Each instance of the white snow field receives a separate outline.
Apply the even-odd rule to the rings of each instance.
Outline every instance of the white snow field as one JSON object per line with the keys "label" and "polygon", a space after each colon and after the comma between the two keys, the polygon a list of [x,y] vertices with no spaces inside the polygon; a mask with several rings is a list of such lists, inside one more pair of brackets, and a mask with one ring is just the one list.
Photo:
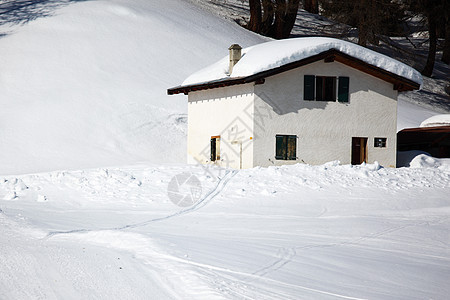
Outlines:
{"label": "white snow field", "polygon": [[[421,155],[404,164],[410,168],[387,169],[376,165],[348,166],[333,162],[320,166],[298,165],[236,171],[185,165],[186,97],[165,96],[167,88],[178,85],[188,76],[226,55],[228,46],[236,42],[245,47],[268,41],[185,1],[177,0],[40,1],[16,0],[0,2],[0,105],[0,299],[353,299],[448,299],[450,274],[450,161]],[[399,129],[419,126],[422,121],[438,113],[432,109],[426,110],[405,100],[420,94],[412,93],[399,101]],[[179,207],[172,202],[176,197],[194,201],[194,206]],[[9,14],[8,4],[21,6]]]}
{"label": "white snow field", "polygon": [[[80,171],[65,171],[17,176],[3,176],[0,180],[0,226],[2,233],[0,237],[0,299],[448,299],[450,291],[450,161],[421,156],[411,163],[412,168],[386,169],[377,165],[341,166],[334,162],[321,166],[298,165],[279,167],[259,168],[237,171],[203,168],[199,166],[156,166],[140,165],[118,168],[105,168]],[[175,176],[187,172],[196,176],[201,183],[201,197],[195,206],[185,208],[176,206],[167,197],[168,182]],[[189,195],[191,186],[182,185],[178,192]]]}

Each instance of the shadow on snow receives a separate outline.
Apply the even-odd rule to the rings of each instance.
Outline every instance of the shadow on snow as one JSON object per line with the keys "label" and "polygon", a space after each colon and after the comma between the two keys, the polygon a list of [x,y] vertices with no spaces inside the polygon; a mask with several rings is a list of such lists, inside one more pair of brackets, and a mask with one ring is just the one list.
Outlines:
{"label": "shadow on snow", "polygon": [[[87,0],[8,0],[0,2],[0,26],[7,24],[12,25],[22,25],[26,23],[34,20],[38,18],[51,16],[56,9],[62,6],[67,5],[73,2],[78,2],[89,1]],[[0,34],[0,38],[3,34]]]}

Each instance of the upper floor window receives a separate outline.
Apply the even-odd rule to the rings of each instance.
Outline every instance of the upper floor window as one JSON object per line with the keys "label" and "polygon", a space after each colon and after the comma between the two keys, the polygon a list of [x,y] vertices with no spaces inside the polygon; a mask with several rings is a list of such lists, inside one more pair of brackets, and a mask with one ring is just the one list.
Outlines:
{"label": "upper floor window", "polygon": [[339,102],[349,102],[349,77],[342,76],[338,77],[324,76],[304,75],[304,100],[317,101],[329,101],[333,102],[336,101],[336,95]]}
{"label": "upper floor window", "polygon": [[336,77],[315,76],[317,77],[315,78],[316,84],[316,101],[336,101]]}

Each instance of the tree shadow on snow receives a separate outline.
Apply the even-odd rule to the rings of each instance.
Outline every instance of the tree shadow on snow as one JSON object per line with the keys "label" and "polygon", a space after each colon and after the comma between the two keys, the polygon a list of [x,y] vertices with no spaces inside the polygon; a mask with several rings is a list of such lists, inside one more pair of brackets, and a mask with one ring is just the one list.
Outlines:
{"label": "tree shadow on snow", "polygon": [[56,9],[62,6],[68,5],[73,2],[78,2],[89,1],[87,0],[6,0],[0,2],[0,26],[7,24],[12,25],[22,25],[26,23],[34,20],[38,18],[51,16]]}

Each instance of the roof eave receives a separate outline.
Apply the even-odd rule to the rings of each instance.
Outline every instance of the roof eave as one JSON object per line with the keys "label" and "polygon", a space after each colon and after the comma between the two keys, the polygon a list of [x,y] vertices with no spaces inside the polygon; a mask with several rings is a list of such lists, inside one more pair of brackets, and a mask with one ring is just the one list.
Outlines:
{"label": "roof eave", "polygon": [[167,95],[172,95],[182,93],[186,94],[189,92],[193,91],[209,89],[221,87],[247,83],[245,81],[246,77],[239,77],[237,78],[226,78],[218,80],[201,83],[197,84],[181,86],[174,87],[167,90]]}

